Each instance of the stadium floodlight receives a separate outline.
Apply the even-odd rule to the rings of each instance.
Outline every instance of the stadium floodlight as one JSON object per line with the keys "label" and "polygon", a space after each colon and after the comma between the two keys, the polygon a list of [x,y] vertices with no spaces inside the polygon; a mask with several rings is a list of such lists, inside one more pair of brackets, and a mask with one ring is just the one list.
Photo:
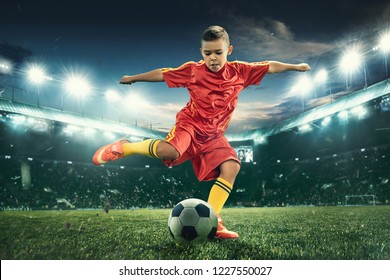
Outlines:
{"label": "stadium floodlight", "polygon": [[7,59],[4,58],[0,56],[0,73],[5,74],[11,74],[12,72],[13,67],[13,63]]}
{"label": "stadium floodlight", "polygon": [[66,82],[65,85],[68,92],[68,93],[78,95],[85,96],[89,94],[91,90],[90,86],[86,79],[80,76],[76,76],[72,75],[71,76]]}
{"label": "stadium floodlight", "polygon": [[380,37],[380,41],[379,45],[382,52],[384,53],[388,53],[390,50],[390,32],[387,32],[381,35],[383,36]]}
{"label": "stadium floodlight", "polygon": [[301,95],[302,107],[303,112],[305,109],[304,95],[312,89],[313,85],[312,81],[310,80],[308,76],[304,75],[306,76],[302,76],[292,88],[291,91],[291,93],[295,94],[297,93]]}
{"label": "stadium floodlight", "polygon": [[315,78],[314,78],[316,82],[322,83],[327,81],[328,77],[328,73],[325,69],[321,69],[315,76]]}
{"label": "stadium floodlight", "polygon": [[340,62],[340,66],[343,71],[348,74],[351,73],[355,72],[362,64],[362,54],[355,48],[353,48],[344,53],[344,54]]}
{"label": "stadium floodlight", "polygon": [[118,92],[113,90],[108,90],[105,92],[105,96],[107,100],[113,102],[118,101],[120,100],[120,96]]}
{"label": "stadium floodlight", "polygon": [[304,95],[312,89],[313,85],[312,81],[310,80],[308,76],[302,76],[298,81],[298,82],[294,88],[297,91],[302,95]]}
{"label": "stadium floodlight", "polygon": [[338,113],[338,117],[342,120],[347,120],[348,118],[348,111],[344,110]]}
{"label": "stadium floodlight", "polygon": [[322,126],[326,126],[331,122],[331,118],[332,117],[328,116],[324,118],[321,123]]}
{"label": "stadium floodlight", "polygon": [[254,143],[257,144],[262,144],[266,143],[266,139],[265,136],[259,135],[260,136],[256,136],[255,140],[254,138]]}
{"label": "stadium floodlight", "polygon": [[8,68],[9,70],[9,65],[8,65],[4,63],[0,63],[0,69],[3,71],[7,70]]}
{"label": "stadium floodlight", "polygon": [[390,49],[390,33],[389,31],[385,33],[380,37],[379,49],[380,48],[382,52],[383,53],[385,54],[385,58],[386,76],[386,77],[390,76],[388,74],[388,63],[387,54],[389,53]]}
{"label": "stadium floodlight", "polygon": [[[28,80],[30,81],[37,86],[42,84],[45,80],[52,80],[52,78],[47,76],[46,77],[45,71],[43,68],[43,67],[36,65],[30,65],[30,67],[28,71],[27,72]],[[40,95],[39,88],[37,88],[37,106],[40,107]]]}
{"label": "stadium floodlight", "polygon": [[367,82],[366,67],[364,62],[362,53],[359,51],[359,47],[357,46],[353,46],[352,48],[344,52],[343,56],[340,61],[339,65],[341,69],[345,74],[346,80],[346,87],[348,92],[351,88],[351,83],[347,81],[351,79],[351,77],[352,73],[356,72],[360,67],[363,67],[364,73],[365,88],[366,86],[367,88]]}
{"label": "stadium floodlight", "polygon": [[145,112],[149,110],[151,106],[149,102],[145,99],[144,99],[140,93],[129,93],[123,101],[124,104],[134,112]]}
{"label": "stadium floodlight", "polygon": [[36,84],[41,84],[45,79],[45,73],[42,67],[36,66],[32,66],[28,71],[28,76],[29,80]]}
{"label": "stadium floodlight", "polygon": [[[328,72],[324,69],[322,69],[318,71],[314,77],[314,81],[319,84],[325,84],[328,79]],[[315,99],[317,99],[317,87],[315,90]],[[330,92],[331,92],[330,88],[329,91]]]}
{"label": "stadium floodlight", "polygon": [[81,128],[77,126],[69,124],[68,126],[67,124],[67,126],[63,128],[63,132],[65,136],[69,137],[73,137],[76,133],[80,132]]}
{"label": "stadium floodlight", "polygon": [[312,126],[308,123],[303,125],[299,127],[298,128],[299,132],[306,133],[304,132],[308,132],[312,130]]}
{"label": "stadium floodlight", "polygon": [[24,122],[28,119],[23,115],[13,114],[15,115],[11,115],[11,119],[13,123],[17,124],[21,124],[26,123]]}
{"label": "stadium floodlight", "polygon": [[367,113],[367,109],[361,105],[357,106],[351,109],[351,113],[359,118],[359,119],[364,117]]}

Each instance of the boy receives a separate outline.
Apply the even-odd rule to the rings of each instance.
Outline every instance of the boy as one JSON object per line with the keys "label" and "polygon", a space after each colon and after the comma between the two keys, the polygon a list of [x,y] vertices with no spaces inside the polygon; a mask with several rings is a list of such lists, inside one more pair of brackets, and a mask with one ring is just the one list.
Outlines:
{"label": "boy", "polygon": [[265,74],[282,72],[291,70],[300,71],[307,71],[311,69],[307,63],[295,64],[288,64],[274,61],[253,63],[239,62],[228,62],[226,57],[232,53],[233,47],[230,43],[228,35],[224,28],[217,26],[211,26],[202,33],[200,50],[204,60],[197,62],[188,62],[177,68],[163,68],[132,76],[123,76],[119,83],[124,84],[131,84],[138,81],[153,82],[166,82],[169,87],[186,87],[190,95],[190,100],[187,104],[176,116],[176,124],[164,140],[150,139],[136,143],[131,143],[126,140],[120,140],[100,148],[93,157],[93,162],[97,165],[135,154],[140,154],[161,159],[168,167],[180,164],[187,160],[192,160],[194,171],[199,181],[210,180],[216,180],[210,191],[208,202],[214,209],[218,217],[218,228],[216,238],[231,239],[240,237],[237,233],[226,228],[220,216],[220,212],[232,190],[235,179],[240,169],[240,161],[224,135],[236,105],[240,91],[250,85],[258,85]]}

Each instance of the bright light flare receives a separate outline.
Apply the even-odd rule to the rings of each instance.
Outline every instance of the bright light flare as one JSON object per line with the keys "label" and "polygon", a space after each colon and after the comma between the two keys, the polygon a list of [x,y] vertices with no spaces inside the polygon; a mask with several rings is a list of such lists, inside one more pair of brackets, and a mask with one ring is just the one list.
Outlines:
{"label": "bright light flare", "polygon": [[364,107],[360,105],[358,106],[357,106],[351,109],[351,113],[359,118],[363,118],[367,113],[367,109]]}
{"label": "bright light flare", "polygon": [[362,64],[362,54],[355,49],[350,49],[352,50],[347,51],[342,58],[340,64],[341,69],[346,73],[351,73],[357,70]]}
{"label": "bright light flare", "polygon": [[257,136],[254,140],[255,144],[262,144],[266,143],[266,137],[264,136]]}
{"label": "bright light flare", "polygon": [[148,109],[150,106],[150,104],[142,97],[140,93],[131,93],[126,97],[125,102],[126,104],[136,110],[140,111]]}
{"label": "bright light flare", "polygon": [[0,69],[2,69],[4,71],[10,68],[10,66],[4,63],[0,63]]}
{"label": "bright light flare", "polygon": [[67,125],[67,126],[63,128],[63,133],[67,136],[73,136],[73,135],[81,130],[81,128],[77,126],[71,125]]}
{"label": "bright light flare", "polygon": [[107,100],[111,102],[115,102],[120,100],[120,96],[119,93],[113,90],[108,90],[105,92],[105,96]]}
{"label": "bright light flare", "polygon": [[112,140],[116,138],[115,134],[109,131],[105,131],[104,134],[107,138]]}
{"label": "bright light flare", "polygon": [[322,126],[326,126],[331,122],[331,118],[332,117],[328,116],[324,118],[321,123]]}
{"label": "bright light flare", "polygon": [[45,79],[45,74],[44,69],[38,66],[32,66],[28,71],[28,76],[29,80],[36,84],[41,84]]}
{"label": "bright light flare", "polygon": [[301,131],[302,133],[311,131],[312,130],[312,126],[308,123],[306,124],[305,124],[301,126],[298,128],[300,133]]}
{"label": "bright light flare", "polygon": [[325,69],[321,69],[315,76],[315,81],[321,83],[326,82],[328,78],[328,73]]}
{"label": "bright light flare", "polygon": [[390,32],[387,32],[380,37],[380,41],[379,46],[382,52],[384,53],[388,53],[390,50]]}
{"label": "bright light flare", "polygon": [[82,78],[84,77],[77,76],[73,76],[73,75],[65,82],[66,89],[68,92],[68,93],[76,95],[80,94],[81,96],[85,96],[89,94],[91,90],[90,86],[86,79]]}
{"label": "bright light flare", "polygon": [[26,118],[24,115],[11,115],[11,117],[12,121],[16,124],[20,124],[25,123],[27,119]]}
{"label": "bright light flare", "polygon": [[299,94],[303,95],[310,91],[313,87],[313,84],[311,80],[310,80],[308,76],[302,76],[298,81],[298,82],[294,88],[294,91],[298,92]]}
{"label": "bright light flare", "polygon": [[338,117],[342,120],[347,120],[349,116],[348,111],[344,110],[338,113]]}
{"label": "bright light flare", "polygon": [[11,74],[13,66],[12,67],[12,62],[11,62],[7,59],[4,58],[0,56],[0,73],[5,74]]}

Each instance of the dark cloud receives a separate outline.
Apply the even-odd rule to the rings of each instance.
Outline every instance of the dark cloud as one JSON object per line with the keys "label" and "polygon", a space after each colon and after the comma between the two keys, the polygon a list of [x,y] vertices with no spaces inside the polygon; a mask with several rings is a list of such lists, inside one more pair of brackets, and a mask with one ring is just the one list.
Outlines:
{"label": "dark cloud", "polygon": [[269,60],[277,60],[304,61],[314,56],[319,56],[330,51],[335,48],[334,44],[303,40],[299,41],[295,40],[295,35],[284,22],[269,18],[260,19],[260,20],[255,19],[234,17],[235,24],[231,31],[232,36],[237,45],[245,49],[245,55],[248,57],[263,57]]}

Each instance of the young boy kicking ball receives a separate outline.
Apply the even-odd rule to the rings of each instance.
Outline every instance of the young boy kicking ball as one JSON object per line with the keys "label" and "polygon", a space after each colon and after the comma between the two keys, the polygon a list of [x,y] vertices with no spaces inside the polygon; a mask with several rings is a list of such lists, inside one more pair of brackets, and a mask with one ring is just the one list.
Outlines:
{"label": "young boy kicking ball", "polygon": [[230,239],[239,238],[238,233],[229,230],[224,226],[220,213],[233,188],[235,179],[240,169],[240,161],[224,135],[237,104],[238,96],[243,89],[251,85],[258,85],[266,74],[278,73],[288,71],[309,71],[310,67],[307,63],[295,64],[290,64],[274,61],[256,62],[250,63],[238,61],[229,62],[227,59],[233,50],[228,34],[221,26],[211,26],[202,33],[200,51],[203,58],[200,62],[187,62],[177,68],[163,68],[140,74],[122,77],[120,84],[131,84],[137,82],[166,82],[169,87],[186,87],[190,95],[190,99],[186,106],[176,115],[176,123],[164,140],[150,139],[140,142],[132,143],[127,140],[120,140],[102,147],[93,155],[93,162],[98,165],[129,156],[139,154],[161,159],[168,166],[175,166],[188,160],[192,161],[194,171],[199,181],[216,180],[210,191],[208,202],[214,209],[218,217],[218,228],[216,238]]}

